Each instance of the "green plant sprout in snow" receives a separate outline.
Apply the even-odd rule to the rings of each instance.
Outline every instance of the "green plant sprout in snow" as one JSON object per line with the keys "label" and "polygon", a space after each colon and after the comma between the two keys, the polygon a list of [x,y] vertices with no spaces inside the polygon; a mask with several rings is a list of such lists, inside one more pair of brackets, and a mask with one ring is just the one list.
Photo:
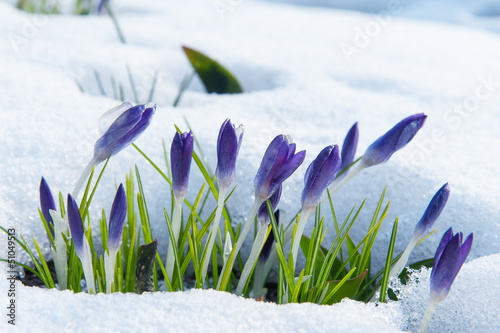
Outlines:
{"label": "green plant sprout in snow", "polygon": [[[267,148],[254,180],[255,199],[247,219],[243,222],[232,219],[226,206],[236,188],[233,184],[237,161],[243,136],[243,126],[235,127],[228,118],[222,125],[217,142],[217,167],[214,175],[204,160],[191,130],[183,133],[178,127],[168,155],[165,142],[163,146],[166,170],[159,166],[132,142],[148,128],[157,106],[122,104],[104,114],[99,123],[101,134],[95,145],[94,154],[71,193],[60,193],[58,210],[48,184],[43,177],[40,184],[40,217],[50,242],[56,275],[54,280],[37,242],[33,239],[36,251],[32,251],[22,236],[15,239],[31,258],[34,267],[17,263],[37,276],[47,288],[69,289],[75,292],[82,291],[81,279],[85,281],[84,290],[92,294],[99,293],[159,291],[163,282],[163,291],[184,291],[189,280],[188,267],[194,272],[194,288],[222,290],[253,298],[268,298],[269,286],[267,280],[273,268],[277,268],[277,304],[308,302],[320,304],[333,304],[346,297],[361,301],[379,300],[384,303],[389,295],[389,278],[400,275],[413,248],[430,234],[433,225],[445,206],[450,188],[446,183],[434,197],[416,228],[407,250],[394,256],[398,219],[394,222],[384,267],[377,272],[371,270],[372,251],[378,232],[388,213],[389,205],[385,200],[385,188],[379,199],[364,237],[356,244],[349,235],[360,215],[366,200],[359,205],[354,205],[346,217],[340,219],[335,212],[332,195],[364,168],[384,163],[415,136],[426,120],[425,114],[415,114],[404,119],[369,146],[363,156],[354,160],[359,133],[357,123],[349,130],[341,150],[337,145],[327,145],[306,169],[301,200],[301,209],[289,224],[280,221],[278,208],[283,182],[295,172],[305,158],[306,151],[296,152],[296,145],[289,136],[278,135]],[[89,208],[96,189],[104,173],[108,160],[129,145],[133,146],[164,179],[172,194],[172,204],[163,210],[170,239],[155,239],[151,226],[147,202],[138,168],[126,176],[125,185],[119,184],[109,215],[103,210],[99,223],[90,219]],[[470,248],[471,241],[467,240],[458,260],[447,248],[435,254],[445,268],[434,267],[431,285],[434,295],[448,291]],[[192,160],[205,179],[193,201],[186,197]],[[331,244],[323,244],[327,229],[322,205],[330,209],[335,237]],[[252,225],[256,225],[256,232],[248,258],[239,253]],[[102,249],[94,248],[91,226],[100,228]],[[204,203],[212,195],[218,205],[208,208]],[[158,253],[158,243],[168,243],[167,253]],[[100,173],[94,183],[95,166],[105,161]],[[303,235],[308,221],[314,224],[311,235]],[[432,266],[432,261],[427,260],[409,267]],[[444,296],[435,296],[431,304],[432,310]],[[300,254],[305,257],[305,266],[298,266]],[[83,195],[77,204],[80,189],[86,182]],[[448,277],[446,267],[453,266],[453,275]],[[202,214],[203,209],[211,209],[208,213]]]}

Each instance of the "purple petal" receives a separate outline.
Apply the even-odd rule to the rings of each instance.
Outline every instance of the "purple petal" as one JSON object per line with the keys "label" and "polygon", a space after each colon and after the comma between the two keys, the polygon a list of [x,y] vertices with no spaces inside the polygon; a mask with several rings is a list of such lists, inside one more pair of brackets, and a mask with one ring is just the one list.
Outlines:
{"label": "purple petal", "polygon": [[267,149],[260,166],[254,181],[256,199],[265,200],[271,196],[280,184],[294,172],[302,162],[305,156],[305,150],[294,155],[296,147],[294,143],[289,143],[288,138],[283,135],[278,135],[271,143]]}
{"label": "purple petal", "polygon": [[278,163],[282,163],[288,153],[288,144],[286,139],[284,135],[278,135],[270,144],[266,150],[260,166],[257,172],[254,182],[254,187],[257,189],[261,189],[267,192],[267,189],[263,189],[264,185],[269,182],[269,178],[273,175]]}
{"label": "purple petal", "polygon": [[357,147],[359,135],[358,125],[357,121],[351,128],[348,132],[343,143],[341,152],[342,162],[340,168],[342,170],[351,164],[354,160],[355,155]]}
{"label": "purple petal", "polygon": [[[290,145],[289,143],[288,150],[287,159],[290,159],[295,153],[296,149],[296,145],[295,143],[291,143]],[[287,141],[288,143],[288,140]]]}
{"label": "purple petal", "polygon": [[239,136],[237,136],[236,130],[228,118],[223,124],[220,130],[217,145],[217,154],[218,160],[216,172],[216,177],[219,187],[228,188],[234,179],[236,160],[243,133],[242,130]]}
{"label": "purple petal", "polygon": [[84,231],[82,222],[79,210],[77,205],[75,201],[70,194],[68,194],[67,201],[67,209],[69,226],[74,245],[77,255],[81,258],[84,254],[83,247],[83,243]]}
{"label": "purple petal", "polygon": [[269,191],[271,195],[279,185],[294,173],[297,168],[301,165],[305,157],[306,151],[300,151],[288,160],[280,165],[275,171],[275,172],[269,183]]}
{"label": "purple petal", "polygon": [[[430,282],[431,286],[431,299],[435,302],[441,302],[448,294],[452,284],[471,249],[473,235],[471,233],[462,245],[462,233],[458,233],[449,240],[449,229],[443,237],[437,251],[433,269],[432,269]],[[445,244],[443,249],[442,244]]]}
{"label": "purple petal", "polygon": [[461,265],[465,262],[465,261],[470,251],[472,245],[473,239],[473,233],[469,234],[462,246],[461,249],[461,259],[460,257]]}
{"label": "purple petal", "polygon": [[138,136],[142,134],[149,125],[156,110],[156,105],[145,109],[145,105],[137,105],[127,110],[120,116],[116,120],[105,133],[102,137],[97,140],[94,149],[94,157],[97,164],[112,156],[118,153],[135,140]]}
{"label": "purple petal", "polygon": [[171,147],[171,160],[172,180],[172,184],[174,195],[177,199],[183,198],[186,193],[188,184],[190,167],[191,163],[193,148],[193,135],[191,131],[190,132],[186,132],[181,135],[178,133],[175,134]]}
{"label": "purple petal", "polygon": [[428,234],[432,228],[434,223],[440,215],[446,204],[448,200],[450,192],[450,188],[447,182],[442,186],[434,196],[428,206],[424,214],[420,220],[417,224],[414,230],[414,234],[421,238]]}
{"label": "purple petal", "polygon": [[371,166],[387,162],[392,155],[398,150],[407,145],[420,129],[423,125],[427,116],[422,113],[419,113],[408,117],[402,120],[386,133],[370,145],[367,149],[363,157],[363,163],[367,166]]}
{"label": "purple petal", "polygon": [[42,178],[40,184],[39,191],[40,199],[41,211],[52,235],[54,237],[53,221],[50,215],[49,210],[56,210],[56,206],[50,189],[47,183],[43,177]]}
{"label": "purple petal", "polygon": [[447,244],[453,237],[453,231],[451,227],[445,232],[445,234],[443,236],[437,249],[434,258],[434,266],[436,266],[439,261],[443,251]]}
{"label": "purple petal", "polygon": [[[261,225],[267,225],[270,223],[270,219],[268,214],[267,207],[266,203],[264,202],[259,209],[257,217],[258,221]],[[270,198],[271,204],[274,212],[275,209],[276,211],[276,208],[279,202],[281,196],[282,190],[282,186],[280,185]]]}
{"label": "purple petal", "polygon": [[341,159],[338,145],[325,147],[311,164],[306,173],[305,186],[302,192],[301,201],[303,210],[312,209],[318,204],[326,188],[331,184],[340,168],[341,163]]}
{"label": "purple petal", "polygon": [[460,238],[458,233],[446,244],[438,262],[434,264],[433,270],[434,274],[431,274],[431,297],[439,302],[446,297],[457,274],[458,273],[460,256]]}
{"label": "purple petal", "polygon": [[107,244],[110,251],[116,250],[120,247],[122,239],[123,228],[125,223],[127,208],[127,203],[126,194],[122,184],[120,184],[114,199],[111,210],[109,221],[109,227]]}

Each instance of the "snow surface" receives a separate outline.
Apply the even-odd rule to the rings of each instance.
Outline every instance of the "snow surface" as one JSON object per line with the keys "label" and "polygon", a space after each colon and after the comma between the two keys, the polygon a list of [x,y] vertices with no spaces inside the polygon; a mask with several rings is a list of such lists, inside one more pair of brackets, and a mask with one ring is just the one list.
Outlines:
{"label": "snow surface", "polygon": [[[192,290],[182,293],[169,293],[159,292],[140,295],[135,294],[91,295],[80,293],[75,295],[68,291],[46,290],[17,284],[17,298],[18,314],[15,328],[1,320],[0,331],[33,332],[34,326],[38,332],[89,332],[291,332],[387,332],[416,331],[429,300],[429,271],[424,268],[423,272],[413,274],[413,280],[401,290],[400,301],[386,304],[364,303],[346,299],[333,306],[321,306],[309,303],[281,305],[260,302],[213,290]],[[500,254],[477,259],[464,265],[455,282],[448,297],[437,307],[429,332],[498,332],[500,328],[500,316],[497,309],[500,298],[500,284],[496,283],[500,278]],[[7,289],[7,281],[3,276],[0,282],[0,288]]]}
{"label": "snow surface", "polygon": [[[0,2],[0,100],[0,171],[0,220],[2,226],[15,229],[30,242],[35,235],[46,254],[50,252],[43,228],[38,218],[38,184],[43,174],[53,191],[69,192],[91,155],[97,132],[97,117],[119,102],[100,95],[93,72],[98,71],[109,92],[111,77],[123,84],[127,97],[132,97],[125,67],[130,67],[137,84],[140,100],[146,100],[155,70],[159,74],[154,100],[159,105],[153,123],[137,143],[154,161],[163,166],[161,139],[169,143],[174,134],[174,123],[186,130],[183,116],[187,117],[211,164],[215,168],[215,144],[220,125],[228,116],[235,124],[244,123],[246,130],[237,166],[237,189],[227,205],[236,222],[245,219],[252,202],[252,182],[265,148],[276,134],[292,134],[299,150],[308,150],[305,164],[286,182],[280,206],[287,221],[298,211],[305,168],[325,145],[341,142],[350,126],[359,120],[360,132],[359,156],[371,142],[405,116],[419,112],[429,114],[426,125],[413,141],[385,165],[366,170],[334,197],[337,217],[345,217],[354,204],[369,199],[352,233],[353,238],[359,240],[367,229],[372,211],[384,186],[388,186],[386,203],[391,198],[389,214],[375,245],[374,265],[379,268],[384,260],[392,223],[399,216],[397,251],[404,250],[413,229],[435,191],[445,182],[449,182],[452,190],[449,202],[437,224],[442,228],[414,251],[413,259],[432,256],[443,232],[450,226],[467,234],[474,231],[474,242],[469,259],[500,253],[500,194],[497,172],[500,158],[497,151],[500,143],[500,114],[497,109],[500,98],[500,36],[489,32],[440,23],[405,20],[396,15],[384,21],[372,15],[330,9],[310,8],[254,2],[232,2],[231,10],[222,12],[209,1],[144,1],[116,1],[114,7],[128,43],[121,45],[109,18],[102,16],[78,17],[64,15],[47,17],[31,16]],[[141,172],[155,237],[159,239],[161,255],[165,257],[167,232],[161,207],[171,204],[167,185],[132,147],[112,158],[91,208],[94,222],[102,206],[109,212],[116,182],[124,182],[124,175],[136,164]],[[179,46],[184,44],[211,55],[234,72],[246,90],[244,94],[224,96],[204,93],[202,85],[195,79],[177,109],[171,106],[181,80],[191,69]],[[37,290],[19,299],[34,310],[43,303],[41,296],[62,299],[76,307],[69,294]],[[172,303],[212,299],[199,296],[211,293],[194,291],[186,295],[150,295],[157,300],[173,297]],[[188,198],[193,199],[203,182],[200,173],[193,168]],[[104,302],[140,302],[136,296],[98,296]],[[498,315],[498,307],[492,309],[472,308],[470,316]],[[348,302],[338,307],[349,307],[384,317],[368,306]],[[498,298],[499,290],[493,290],[482,298],[471,292],[466,299],[471,301]],[[259,305],[230,296],[215,294],[219,301]],[[451,319],[445,324],[468,323],[466,317],[449,312]],[[150,311],[144,310],[143,316],[160,324],[167,322]],[[497,321],[478,323],[475,328],[496,329],[499,325]],[[471,282],[482,277],[482,271],[471,271]],[[324,243],[329,244],[334,236],[331,225]],[[491,264],[499,265],[497,255],[488,257]],[[28,261],[27,256],[18,251],[17,260]],[[412,312],[403,312],[400,321],[404,322]],[[346,45],[356,52],[346,57]],[[76,82],[81,84],[88,93],[81,93]],[[499,281],[498,271],[489,285]],[[2,246],[0,257],[5,257],[6,249]],[[451,326],[453,331],[460,331],[462,326]],[[420,306],[414,315],[422,315]]]}

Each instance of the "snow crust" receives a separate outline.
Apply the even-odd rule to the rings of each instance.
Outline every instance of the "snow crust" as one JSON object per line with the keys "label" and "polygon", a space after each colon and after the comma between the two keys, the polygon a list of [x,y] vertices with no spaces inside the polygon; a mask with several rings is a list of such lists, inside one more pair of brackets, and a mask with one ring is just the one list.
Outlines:
{"label": "snow crust", "polygon": [[[108,17],[33,16],[17,11],[7,3],[0,3],[0,56],[0,171],[0,225],[14,229],[30,243],[35,235],[45,254],[50,253],[44,230],[37,213],[39,180],[44,176],[54,192],[69,192],[90,157],[97,138],[97,117],[119,102],[100,95],[93,72],[98,70],[106,90],[111,93],[110,78],[123,84],[126,95],[132,97],[125,67],[130,66],[142,102],[146,100],[155,71],[159,74],[154,100],[159,105],[153,123],[136,144],[164,169],[162,138],[169,144],[174,134],[174,123],[187,130],[183,117],[187,118],[215,170],[215,145],[219,127],[226,118],[245,125],[246,130],[237,165],[237,189],[227,205],[235,221],[244,221],[253,200],[252,182],[267,144],[279,133],[291,134],[299,150],[307,149],[305,164],[285,184],[280,207],[286,222],[298,211],[305,169],[326,144],[341,143],[350,126],[359,120],[360,140],[358,155],[374,140],[407,115],[423,112],[429,115],[426,125],[411,143],[384,165],[366,170],[334,197],[337,216],[343,220],[354,204],[369,199],[351,234],[356,241],[364,235],[380,193],[387,184],[386,202],[391,199],[389,214],[375,244],[374,267],[381,267],[395,217],[400,216],[396,251],[404,250],[413,229],[436,190],[448,181],[452,192],[447,206],[437,224],[441,229],[416,249],[410,260],[432,257],[443,232],[450,226],[467,234],[474,231],[474,242],[469,259],[500,253],[500,192],[498,178],[500,131],[500,36],[493,33],[440,23],[411,21],[393,15],[389,21],[379,21],[374,15],[335,10],[249,2],[242,2],[222,14],[210,1],[124,1],[113,4],[128,43],[122,46]],[[165,256],[168,236],[161,207],[171,205],[167,185],[132,147],[112,158],[90,211],[96,224],[101,207],[109,213],[116,183],[124,182],[126,173],[137,163],[143,181],[155,237],[159,240],[161,255]],[[180,48],[183,43],[217,59],[238,77],[247,93],[236,95],[206,94],[200,82],[195,80],[177,108],[171,107],[181,79],[192,70]],[[133,304],[144,301],[135,295],[90,298],[20,287],[26,320],[44,304],[58,307],[57,302],[77,307],[80,301],[105,305],[110,302]],[[185,295],[149,295],[147,299],[161,308],[165,298],[198,307],[212,299],[268,307],[228,295],[194,291]],[[498,327],[498,307],[490,309],[466,307],[478,318],[484,314],[488,320],[473,327],[494,330]],[[379,313],[367,306],[347,302],[337,307],[364,319]],[[188,199],[193,199],[204,181],[200,173],[192,169]],[[473,323],[472,318],[447,311],[451,319],[439,320],[460,332],[457,322]],[[482,298],[471,292],[464,299],[471,304],[487,299],[498,299],[499,291],[494,289]],[[478,281],[484,276],[477,263],[468,280]],[[334,324],[335,306],[321,320]],[[297,329],[310,318],[310,313],[299,318],[296,309]],[[335,236],[331,224],[324,243],[329,244]],[[416,313],[400,310],[401,322]],[[29,258],[18,250],[16,259],[26,262]],[[498,265],[498,254],[485,262]],[[95,314],[103,325],[105,310]],[[357,49],[347,57],[345,46]],[[148,319],[163,325],[156,314]],[[115,314],[127,322],[125,311]],[[498,282],[498,271],[488,285]],[[0,257],[5,257],[6,249],[2,245]],[[74,322],[85,317],[75,313]],[[322,210],[331,223],[327,207]],[[391,327],[407,329],[392,322]],[[82,94],[77,84],[89,92]],[[81,325],[96,325],[92,320]],[[415,288],[424,288],[425,282]]]}
{"label": "snow crust", "polygon": [[[321,306],[313,304],[297,304],[279,305],[242,298],[228,293],[211,290],[192,290],[182,293],[149,293],[141,295],[134,294],[90,295],[83,293],[73,294],[69,291],[45,290],[40,288],[26,287],[16,283],[18,314],[15,328],[1,320],[0,329],[10,332],[33,332],[34,326],[38,332],[52,331],[56,327],[58,332],[216,332],[282,332],[286,331],[303,332],[387,332],[416,331],[429,301],[429,271],[425,269],[412,275],[412,281],[401,289],[401,301],[384,304],[365,303],[344,299],[341,303],[331,306]],[[475,259],[463,266],[447,298],[437,308],[429,332],[497,332],[500,328],[500,317],[497,306],[500,299],[500,254]],[[2,269],[0,287],[7,290],[7,280]]]}

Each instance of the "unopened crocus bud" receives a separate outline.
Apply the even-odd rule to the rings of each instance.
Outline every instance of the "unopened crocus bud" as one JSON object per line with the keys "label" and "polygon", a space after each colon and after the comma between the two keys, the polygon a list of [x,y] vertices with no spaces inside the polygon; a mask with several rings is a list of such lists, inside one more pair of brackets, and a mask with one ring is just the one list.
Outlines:
{"label": "unopened crocus bud", "polygon": [[92,256],[89,244],[84,232],[83,225],[79,210],[77,204],[70,194],[68,194],[67,203],[67,207],[68,221],[75,251],[81,262],[89,293],[95,293],[95,287],[92,263]]}
{"label": "unopened crocus bud", "polygon": [[217,161],[216,178],[219,188],[229,188],[234,178],[236,161],[238,153],[241,143],[244,131],[243,125],[240,125],[237,129],[228,118],[221,127],[218,138],[217,145]]}
{"label": "unopened crocus bud", "polygon": [[357,147],[359,135],[358,125],[357,121],[350,129],[347,134],[345,138],[342,146],[341,155],[341,163],[340,170],[342,170],[349,166],[354,160],[355,155]]}
{"label": "unopened crocus bud", "polygon": [[296,147],[294,143],[291,143],[291,138],[289,138],[284,135],[278,135],[269,145],[265,153],[254,181],[255,193],[256,200],[262,202],[266,200],[275,192],[279,185],[291,175],[301,164],[305,157],[305,151],[301,151],[295,154]]}
{"label": "unopened crocus bud", "polygon": [[415,227],[414,232],[414,237],[421,239],[427,235],[431,230],[435,221],[436,221],[439,216],[447,203],[450,192],[450,188],[447,182],[442,186],[434,196],[428,206],[424,214],[420,220]]}
{"label": "unopened crocus bud", "polygon": [[423,333],[427,331],[434,312],[438,305],[448,294],[452,284],[469,253],[472,245],[473,237],[472,232],[462,244],[462,232],[453,235],[453,228],[449,228],[443,236],[438,247],[434,258],[434,262],[430,277],[430,303],[425,313],[418,331],[418,333]]}
{"label": "unopened crocus bud", "polygon": [[402,120],[386,133],[370,145],[367,149],[363,157],[362,162],[364,167],[382,164],[388,161],[391,156],[398,150],[402,148],[408,144],[420,129],[423,125],[427,116],[422,113],[420,113],[408,117]]}
{"label": "unopened crocus bud", "polygon": [[[94,147],[94,157],[95,165],[116,154],[125,148],[135,140],[138,136],[142,134],[149,125],[156,109],[156,105],[148,107],[144,104],[133,106],[130,102],[126,102],[121,105],[107,112],[104,116],[115,114],[119,111],[122,112],[97,141]],[[100,123],[100,130],[102,131],[102,126]]]}
{"label": "unopened crocus bud", "polygon": [[451,286],[461,267],[465,261],[470,251],[473,239],[473,233],[469,234],[466,240],[462,243],[463,234],[460,232],[453,236],[453,231],[451,227],[443,236],[435,255],[433,267],[430,278],[431,302],[440,303],[448,294]]}
{"label": "unopened crocus bud", "polygon": [[107,243],[107,253],[104,258],[106,282],[106,293],[111,293],[113,290],[115,274],[115,265],[117,254],[122,242],[122,235],[126,217],[127,207],[127,203],[126,194],[122,184],[120,184],[114,199],[111,210],[109,219],[109,223]]}
{"label": "unopened crocus bud", "polygon": [[125,102],[103,114],[99,120],[99,131],[100,137],[96,142],[94,146],[94,153],[93,157],[83,171],[74,188],[72,194],[76,198],[83,184],[95,166],[112,156],[115,155],[125,148],[141,135],[149,125],[156,110],[156,105],[147,108],[145,104],[133,106],[130,102]]}
{"label": "unopened crocus bud", "polygon": [[448,184],[446,183],[437,192],[432,199],[422,217],[415,227],[413,235],[409,243],[399,259],[391,269],[390,276],[398,276],[405,267],[411,253],[415,247],[424,237],[428,235],[437,219],[441,213],[447,202],[450,191]]}
{"label": "unopened crocus bud", "polygon": [[302,210],[311,210],[315,208],[319,202],[326,188],[331,184],[340,168],[341,163],[341,159],[338,145],[331,145],[324,148],[313,162],[309,165],[304,178],[305,186],[302,192]]}
{"label": "unopened crocus bud", "polygon": [[125,191],[122,184],[120,184],[114,199],[111,210],[109,220],[109,224],[107,245],[110,253],[117,251],[121,245],[122,239],[123,230],[126,218],[127,206],[127,201]]}
{"label": "unopened crocus bud", "polygon": [[68,194],[67,203],[67,210],[69,227],[71,235],[73,241],[76,254],[81,258],[84,254],[84,250],[83,239],[85,238],[82,220],[79,210],[75,201],[70,194]]}
{"label": "unopened crocus bud", "polygon": [[52,236],[54,236],[54,225],[53,220],[48,210],[56,210],[56,206],[50,189],[47,183],[43,177],[42,178],[40,184],[39,190],[41,210],[43,216],[51,232]]}
{"label": "unopened crocus bud", "polygon": [[180,134],[176,131],[171,147],[171,159],[172,181],[172,187],[176,200],[182,200],[186,195],[193,149],[193,135],[191,131]]}

